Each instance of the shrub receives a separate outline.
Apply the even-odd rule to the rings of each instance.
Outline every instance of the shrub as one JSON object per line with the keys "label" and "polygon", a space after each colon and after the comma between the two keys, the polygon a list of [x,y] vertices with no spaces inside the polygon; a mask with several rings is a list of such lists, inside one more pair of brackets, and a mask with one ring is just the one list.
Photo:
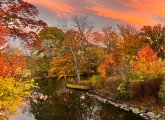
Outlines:
{"label": "shrub", "polygon": [[132,97],[132,96],[131,92],[127,91],[118,91],[112,96],[116,99],[121,99],[126,100]]}
{"label": "shrub", "polygon": [[93,75],[90,79],[91,83],[92,81],[92,86],[101,87],[101,75]]}
{"label": "shrub", "polygon": [[159,96],[165,104],[165,81],[162,81],[162,83],[160,87]]}
{"label": "shrub", "polygon": [[128,99],[132,97],[132,93],[129,89],[129,87],[131,83],[132,76],[130,75],[124,76],[126,75],[122,75],[122,82],[118,85],[116,93],[114,94],[114,98],[119,99]]}

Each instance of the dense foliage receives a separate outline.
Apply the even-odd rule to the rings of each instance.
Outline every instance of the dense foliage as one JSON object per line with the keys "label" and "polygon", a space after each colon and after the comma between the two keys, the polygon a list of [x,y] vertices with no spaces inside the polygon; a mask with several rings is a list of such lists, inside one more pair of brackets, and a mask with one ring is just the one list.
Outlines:
{"label": "dense foliage", "polygon": [[0,19],[0,23],[5,27],[9,29],[11,33],[10,36],[12,37],[21,39],[21,43],[22,42],[24,46],[31,47],[36,47],[40,45],[40,41],[35,31],[40,29],[44,27],[46,27],[46,23],[41,20],[37,20],[36,17],[39,13],[36,7],[30,3],[26,2],[22,0],[2,0],[0,3],[0,14],[1,18]]}
{"label": "dense foliage", "polygon": [[[0,119],[5,119],[7,115],[16,112],[16,108],[22,105],[26,99],[30,96],[30,90],[35,86],[31,77],[31,73],[34,78],[47,78],[51,77],[60,80],[68,78],[74,79],[72,82],[79,84],[88,84],[96,87],[96,89],[104,91],[108,95],[117,99],[136,99],[141,100],[146,97],[154,97],[157,101],[161,101],[165,102],[165,49],[164,51],[165,43],[165,27],[159,24],[154,26],[143,26],[140,30],[128,25],[118,25],[114,27],[107,25],[104,26],[101,31],[94,31],[91,21],[85,16],[76,15],[72,18],[73,28],[66,31],[56,27],[47,27],[46,23],[41,20],[37,20],[36,17],[39,13],[35,6],[22,0],[2,0],[0,3],[0,79]],[[21,40],[22,45],[31,48],[28,55],[25,56],[24,50],[18,49],[12,49],[12,47],[7,44],[12,38]],[[90,79],[83,81],[80,76],[90,77]]]}

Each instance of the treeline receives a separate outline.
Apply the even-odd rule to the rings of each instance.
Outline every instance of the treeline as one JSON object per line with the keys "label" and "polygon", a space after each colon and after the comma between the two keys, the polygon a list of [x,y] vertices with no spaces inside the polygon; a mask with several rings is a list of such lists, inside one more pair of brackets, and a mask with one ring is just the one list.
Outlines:
{"label": "treeline", "polygon": [[94,30],[94,27],[88,17],[84,16],[73,16],[73,29],[63,30],[56,27],[48,27],[40,31],[39,36],[42,41],[42,50],[38,52],[40,55],[33,57],[33,61],[37,69],[33,69],[35,74],[36,73],[40,76],[58,77],[60,79],[67,78],[71,76],[78,76],[74,80],[75,83],[81,83],[80,75],[93,75],[88,82],[91,82],[92,85],[100,87],[111,93],[113,97],[123,99],[136,98],[140,98],[146,96],[151,96],[157,99],[161,98],[163,100],[165,99],[164,92],[164,78],[165,68],[164,63],[165,53],[164,49],[165,45],[165,27],[160,24],[153,26],[144,26],[139,30],[131,26],[127,25],[117,25],[114,27],[107,25],[104,26],[99,32]]}

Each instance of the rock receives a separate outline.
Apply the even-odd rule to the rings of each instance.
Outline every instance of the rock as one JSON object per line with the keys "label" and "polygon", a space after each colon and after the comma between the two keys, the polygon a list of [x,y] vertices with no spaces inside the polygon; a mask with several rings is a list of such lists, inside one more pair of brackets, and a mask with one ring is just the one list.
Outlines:
{"label": "rock", "polygon": [[121,105],[120,108],[123,109],[124,107],[124,105]]}
{"label": "rock", "polygon": [[150,118],[145,114],[142,115],[144,116],[140,116],[146,120],[150,120]]}
{"label": "rock", "polygon": [[133,110],[132,108],[132,112],[136,114],[139,114],[140,112],[138,108],[134,108]]}
{"label": "rock", "polygon": [[113,105],[116,107],[119,107],[119,105],[117,104]]}
{"label": "rock", "polygon": [[161,112],[160,115],[161,113],[161,118],[164,118],[165,120],[165,112]]}
{"label": "rock", "polygon": [[158,120],[165,120],[162,118],[158,118]]}
{"label": "rock", "polygon": [[146,113],[146,111],[144,110],[140,110],[140,113]]}
{"label": "rock", "polygon": [[129,111],[129,109],[125,107],[126,108],[122,108],[124,109],[122,110]]}
{"label": "rock", "polygon": [[155,118],[155,114],[152,112],[148,112],[147,115],[151,118]]}
{"label": "rock", "polygon": [[165,115],[165,112],[161,112],[162,115]]}
{"label": "rock", "polygon": [[142,117],[145,116],[143,113],[138,114]]}
{"label": "rock", "polygon": [[116,105],[114,104],[116,103],[111,101],[111,104],[114,105]]}
{"label": "rock", "polygon": [[157,119],[162,117],[161,116],[159,113],[157,116],[156,114],[156,117]]}

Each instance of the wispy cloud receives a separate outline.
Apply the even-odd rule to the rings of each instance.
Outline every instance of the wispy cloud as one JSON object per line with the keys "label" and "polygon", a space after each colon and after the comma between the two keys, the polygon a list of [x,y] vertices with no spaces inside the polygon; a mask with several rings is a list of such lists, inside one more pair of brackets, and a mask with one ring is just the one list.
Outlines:
{"label": "wispy cloud", "polygon": [[[55,16],[59,17],[60,18],[66,18],[75,14],[86,14],[92,17],[93,16],[98,16],[99,20],[101,18],[100,17],[109,19],[110,21],[113,20],[119,21],[137,26],[148,25],[152,25],[160,23],[164,24],[165,22],[165,12],[165,1],[163,0],[26,0],[49,11]],[[42,14],[42,10],[41,8],[41,12]]]}

